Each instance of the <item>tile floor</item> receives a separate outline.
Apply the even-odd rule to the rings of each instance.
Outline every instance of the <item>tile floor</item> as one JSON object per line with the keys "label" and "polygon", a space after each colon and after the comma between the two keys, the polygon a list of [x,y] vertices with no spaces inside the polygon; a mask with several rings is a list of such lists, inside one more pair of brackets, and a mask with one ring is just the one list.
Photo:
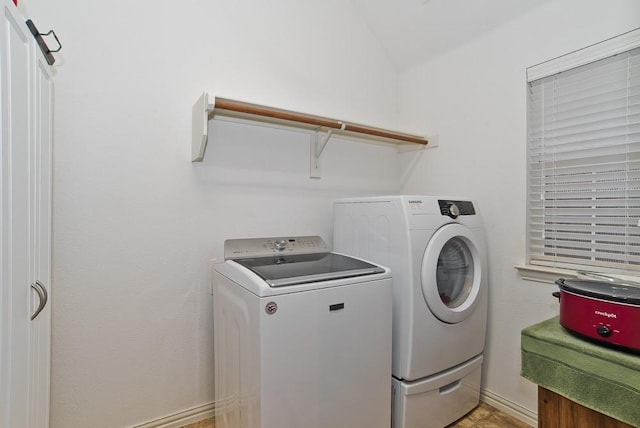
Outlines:
{"label": "tile floor", "polygon": [[[480,403],[479,406],[463,418],[450,425],[446,428],[530,428],[529,425],[498,410],[484,403]],[[208,419],[203,421],[188,425],[182,428],[214,428],[213,419]]]}
{"label": "tile floor", "polygon": [[448,428],[530,428],[529,425],[485,403],[480,402],[480,405],[464,417],[449,426]]}

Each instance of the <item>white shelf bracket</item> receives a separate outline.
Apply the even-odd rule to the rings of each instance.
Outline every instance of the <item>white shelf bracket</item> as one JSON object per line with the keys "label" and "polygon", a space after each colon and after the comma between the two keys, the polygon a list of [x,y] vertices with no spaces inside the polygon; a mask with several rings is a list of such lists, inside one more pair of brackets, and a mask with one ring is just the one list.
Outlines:
{"label": "white shelf bracket", "polygon": [[[331,128],[324,136],[317,130],[312,134],[310,148],[310,178],[321,178],[321,166],[320,157],[326,146],[333,134],[333,130]],[[341,130],[345,130],[345,123],[341,123]]]}
{"label": "white shelf bracket", "polygon": [[202,162],[203,160],[207,145],[208,139],[208,120],[209,114],[215,107],[215,105],[208,102],[208,93],[204,92],[197,100],[192,109],[192,147],[191,156],[192,162]]}

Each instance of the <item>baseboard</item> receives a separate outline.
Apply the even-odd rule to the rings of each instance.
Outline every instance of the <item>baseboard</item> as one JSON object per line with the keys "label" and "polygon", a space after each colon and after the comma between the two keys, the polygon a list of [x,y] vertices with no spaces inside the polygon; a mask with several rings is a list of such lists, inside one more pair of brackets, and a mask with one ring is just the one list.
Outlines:
{"label": "baseboard", "polygon": [[[201,421],[210,418],[214,417],[214,403],[212,402],[203,405],[194,407],[180,412],[130,427],[131,428],[179,428],[189,424]],[[480,393],[480,400],[528,424],[533,427],[537,427],[537,413],[530,410],[516,403],[486,389],[482,389]]]}
{"label": "baseboard", "polygon": [[214,417],[214,403],[213,402],[198,406],[170,415],[149,421],[139,425],[133,426],[129,428],[179,428],[189,424],[201,421],[210,418]]}
{"label": "baseboard", "polygon": [[530,410],[516,403],[486,389],[481,389],[480,396],[480,400],[490,405],[503,412],[512,416],[533,427],[538,427],[538,422],[537,413]]}

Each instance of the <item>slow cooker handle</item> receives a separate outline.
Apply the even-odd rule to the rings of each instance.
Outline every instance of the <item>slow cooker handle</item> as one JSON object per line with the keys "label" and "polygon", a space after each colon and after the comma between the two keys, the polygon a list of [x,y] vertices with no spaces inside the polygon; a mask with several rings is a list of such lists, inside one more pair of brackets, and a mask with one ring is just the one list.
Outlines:
{"label": "slow cooker handle", "polygon": [[[559,286],[560,286],[564,285],[564,278],[559,278],[554,282]],[[558,299],[559,300],[561,295],[560,291],[556,291],[552,293],[552,296]]]}

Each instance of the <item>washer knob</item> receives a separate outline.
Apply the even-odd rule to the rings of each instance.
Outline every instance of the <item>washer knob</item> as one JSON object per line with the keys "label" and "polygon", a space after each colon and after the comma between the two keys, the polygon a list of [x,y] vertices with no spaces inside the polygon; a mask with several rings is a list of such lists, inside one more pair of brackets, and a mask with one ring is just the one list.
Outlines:
{"label": "washer knob", "polygon": [[273,248],[278,251],[282,251],[286,248],[287,244],[287,241],[283,239],[274,241]]}
{"label": "washer knob", "polygon": [[449,214],[449,216],[454,219],[458,217],[460,215],[460,211],[457,205],[453,203],[449,205],[449,210],[448,208]]}

